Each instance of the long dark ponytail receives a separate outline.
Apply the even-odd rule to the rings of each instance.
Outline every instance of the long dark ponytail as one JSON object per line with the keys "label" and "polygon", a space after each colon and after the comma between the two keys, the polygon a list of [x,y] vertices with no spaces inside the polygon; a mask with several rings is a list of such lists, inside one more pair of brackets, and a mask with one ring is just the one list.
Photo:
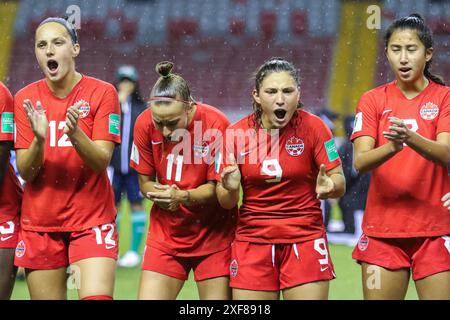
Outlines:
{"label": "long dark ponytail", "polygon": [[[424,45],[427,50],[433,47],[433,37],[431,31],[425,23],[423,18],[419,14],[415,13],[405,17],[401,18],[394,21],[389,27],[385,35],[385,45],[387,49],[388,43],[392,35],[396,30],[401,29],[406,29],[415,30],[419,39]],[[430,68],[431,70],[432,59],[430,59],[425,65],[424,73],[425,77],[441,85],[446,85],[442,77],[431,73]]]}

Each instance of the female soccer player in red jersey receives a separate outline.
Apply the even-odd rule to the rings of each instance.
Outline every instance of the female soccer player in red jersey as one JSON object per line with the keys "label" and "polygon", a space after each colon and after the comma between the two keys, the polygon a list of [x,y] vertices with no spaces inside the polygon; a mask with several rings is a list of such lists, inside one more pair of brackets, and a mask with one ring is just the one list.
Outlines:
{"label": "female soccer player in red jersey", "polygon": [[229,277],[230,245],[234,234],[236,213],[232,210],[222,209],[218,203],[215,191],[215,157],[220,156],[222,133],[229,124],[225,115],[215,108],[193,100],[187,83],[181,76],[171,73],[174,64],[168,62],[157,63],[156,69],[160,76],[150,93],[149,108],[138,117],[134,131],[134,141],[130,164],[138,173],[141,192],[154,203],[150,215],[150,227],[143,259],[139,293],[139,299],[175,299],[192,269],[196,280],[200,299],[230,299]]}
{"label": "female soccer player in red jersey", "polygon": [[17,132],[15,147],[17,151],[17,165],[22,178],[26,181],[21,214],[21,229],[15,255],[15,264],[25,268],[28,287],[32,299],[66,299],[67,266],[71,265],[74,283],[77,288],[80,299],[98,300],[103,299],[112,299],[113,294],[116,262],[118,250],[115,223],[116,212],[113,194],[106,172],[115,144],[120,142],[120,114],[117,93],[112,85],[79,73],[75,70],[75,59],[80,51],[76,33],[71,24],[60,18],[48,18],[38,26],[35,36],[35,55],[46,78],[24,87],[15,96],[14,109]]}
{"label": "female soccer player in red jersey", "polygon": [[362,265],[364,299],[404,299],[411,273],[420,299],[450,299],[450,216],[447,209],[442,206],[441,197],[450,190],[450,180],[447,173],[447,166],[450,160],[450,89],[444,85],[443,81],[430,73],[433,45],[431,32],[419,15],[414,14],[395,21],[388,29],[385,37],[387,58],[394,73],[396,80],[367,92],[361,97],[357,109],[357,118],[352,138],[354,145],[354,166],[360,172],[373,171],[363,223],[363,234],[353,253],[353,258]]}
{"label": "female soccer player in red jersey", "polygon": [[14,250],[17,244],[18,233],[19,229],[19,217],[22,195],[22,189],[13,169],[10,163],[10,151],[13,147],[13,136],[14,132],[13,113],[13,98],[11,94],[4,84],[0,82],[0,271],[0,300],[9,299],[11,295],[17,270],[14,266]]}
{"label": "female soccer player in red jersey", "polygon": [[326,239],[319,199],[337,198],[345,194],[345,183],[340,160],[331,132],[319,118],[301,109],[298,72],[293,64],[283,59],[274,58],[265,62],[256,72],[253,99],[254,113],[229,127],[226,136],[229,162],[218,177],[217,196],[222,206],[229,209],[237,205],[239,198],[239,185],[243,187],[243,202],[240,208],[235,240],[232,246],[232,260],[230,266],[230,285],[233,289],[233,299],[278,299],[282,290],[284,299],[328,299],[329,281],[335,277]]}

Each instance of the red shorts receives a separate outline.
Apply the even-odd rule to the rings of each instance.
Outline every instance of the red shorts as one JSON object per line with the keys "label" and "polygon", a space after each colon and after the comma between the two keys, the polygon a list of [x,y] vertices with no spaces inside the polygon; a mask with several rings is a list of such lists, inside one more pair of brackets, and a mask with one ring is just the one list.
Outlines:
{"label": "red shorts", "polygon": [[191,269],[193,269],[195,282],[218,277],[229,276],[229,267],[231,251],[231,247],[227,249],[204,256],[188,257],[179,257],[172,255],[150,246],[146,246],[142,264],[142,269],[159,273],[182,280],[187,280]]}
{"label": "red shorts", "polygon": [[262,291],[277,291],[307,283],[323,280],[330,280],[335,278],[334,269],[329,255],[328,245],[325,238],[321,238],[295,244],[262,244],[239,241],[235,241],[232,246],[232,261],[230,265],[230,286],[234,288]]}
{"label": "red shorts", "polygon": [[450,236],[432,237],[402,238],[393,239],[387,238],[375,238],[363,234],[353,252],[352,257],[359,263],[366,263],[383,267],[384,268],[394,270],[405,268],[411,268],[413,280],[418,280],[434,274],[450,270]]}
{"label": "red shorts", "polygon": [[21,229],[19,235],[19,241],[16,248],[14,265],[30,269],[45,270],[61,268],[78,261],[89,258],[98,257],[105,257],[112,258],[116,260],[118,255],[118,234],[115,222],[78,232],[34,232]]}
{"label": "red shorts", "polygon": [[0,224],[0,249],[15,249],[18,242],[19,230],[20,223],[20,219],[17,215],[13,220]]}

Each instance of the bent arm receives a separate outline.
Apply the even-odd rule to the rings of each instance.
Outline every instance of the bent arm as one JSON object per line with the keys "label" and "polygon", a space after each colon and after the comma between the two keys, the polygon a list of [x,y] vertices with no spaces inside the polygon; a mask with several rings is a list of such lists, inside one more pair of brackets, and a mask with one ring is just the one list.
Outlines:
{"label": "bent arm", "polygon": [[77,128],[76,132],[69,137],[74,147],[78,154],[83,160],[94,172],[98,173],[104,171],[110,163],[113,151],[115,146],[114,142],[110,141],[102,140],[97,140],[93,141],[81,130]]}
{"label": "bent arm", "polygon": [[16,152],[17,167],[19,172],[21,176],[26,182],[31,183],[35,179],[39,172],[44,162],[44,141],[39,139],[35,137],[32,142],[28,149],[17,149]]}
{"label": "bent arm", "polygon": [[231,191],[228,190],[224,188],[221,182],[217,182],[216,188],[216,192],[218,201],[221,206],[222,207],[229,210],[233,208],[238,204],[239,200],[239,189]]}
{"label": "bent arm", "polygon": [[339,166],[328,171],[327,170],[327,174],[333,182],[334,186],[334,190],[329,194],[329,198],[339,198],[343,196],[345,194],[346,190],[346,182],[345,177],[343,173],[342,165],[339,165]]}
{"label": "bent arm", "polygon": [[438,163],[446,167],[450,161],[450,133],[446,132],[441,132],[437,137],[436,141],[431,140],[426,138],[422,136],[416,132],[411,134],[410,138],[405,141],[406,144],[418,153],[427,159]]}
{"label": "bent arm", "polygon": [[378,167],[391,158],[396,154],[401,151],[403,147],[402,144],[390,141],[384,145],[374,148],[375,144],[375,139],[369,136],[362,136],[357,138],[353,141],[354,145],[354,166],[357,171],[361,174],[368,172]]}
{"label": "bent arm", "polygon": [[0,141],[0,186],[2,186],[4,178],[6,174],[9,163],[9,159],[10,151],[11,150],[13,146],[13,142],[11,141]]}

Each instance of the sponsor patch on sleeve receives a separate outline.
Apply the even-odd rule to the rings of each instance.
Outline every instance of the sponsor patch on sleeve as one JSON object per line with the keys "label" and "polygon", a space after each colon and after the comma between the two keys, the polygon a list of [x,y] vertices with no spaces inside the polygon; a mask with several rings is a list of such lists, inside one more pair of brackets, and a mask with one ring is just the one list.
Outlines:
{"label": "sponsor patch on sleeve", "polygon": [[139,165],[139,153],[138,149],[134,143],[133,141],[131,152],[130,160],[134,162],[138,165]]}
{"label": "sponsor patch on sleeve", "polygon": [[120,115],[112,113],[109,116],[109,133],[112,134],[116,135],[120,135]]}
{"label": "sponsor patch on sleeve", "polygon": [[3,112],[1,115],[1,132],[4,133],[14,133],[14,120],[13,113],[11,112]]}
{"label": "sponsor patch on sleeve", "polygon": [[326,152],[328,156],[330,162],[337,160],[339,157],[339,156],[336,145],[334,139],[330,139],[324,143],[325,149],[326,147]]}
{"label": "sponsor patch on sleeve", "polygon": [[358,132],[362,130],[363,118],[362,112],[358,112],[355,116],[354,125],[353,133],[354,133]]}

